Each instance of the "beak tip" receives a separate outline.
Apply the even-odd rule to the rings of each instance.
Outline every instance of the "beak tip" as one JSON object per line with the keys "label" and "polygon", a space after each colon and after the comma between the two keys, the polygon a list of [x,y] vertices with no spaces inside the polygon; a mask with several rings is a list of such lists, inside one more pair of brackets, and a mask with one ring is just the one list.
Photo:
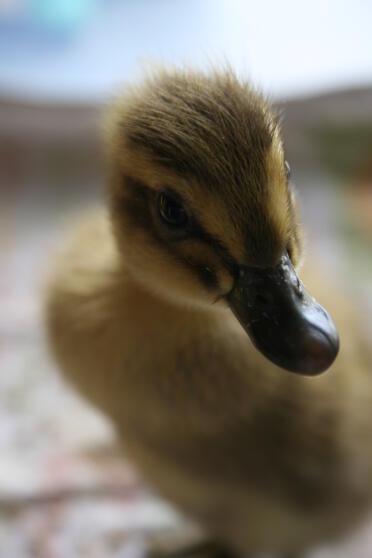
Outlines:
{"label": "beak tip", "polygon": [[294,370],[304,374],[314,376],[322,373],[329,369],[337,357],[339,350],[339,336],[334,326],[331,331],[326,333],[320,330],[314,328],[314,330],[310,332],[304,341],[303,347],[301,351],[301,356],[298,363],[298,370]]}
{"label": "beak tip", "polygon": [[300,294],[296,288],[299,282],[291,262],[286,255],[277,267],[264,269],[246,268],[241,273],[228,297],[230,307],[256,347],[265,357],[278,366],[291,372],[311,376],[315,376],[324,372],[332,365],[339,351],[339,339],[337,330],[329,314],[303,287]]}

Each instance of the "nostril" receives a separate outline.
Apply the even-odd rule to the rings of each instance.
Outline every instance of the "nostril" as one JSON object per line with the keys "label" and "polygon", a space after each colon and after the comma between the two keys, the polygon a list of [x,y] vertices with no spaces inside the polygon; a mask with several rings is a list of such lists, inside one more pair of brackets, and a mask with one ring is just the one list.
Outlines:
{"label": "nostril", "polygon": [[301,299],[303,296],[303,286],[300,280],[296,277],[296,281],[294,285],[293,286],[295,292]]}

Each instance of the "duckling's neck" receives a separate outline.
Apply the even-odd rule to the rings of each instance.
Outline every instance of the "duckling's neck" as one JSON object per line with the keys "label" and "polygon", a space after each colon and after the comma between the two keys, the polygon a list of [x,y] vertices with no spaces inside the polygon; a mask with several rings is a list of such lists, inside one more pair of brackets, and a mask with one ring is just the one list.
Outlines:
{"label": "duckling's neck", "polygon": [[[130,408],[130,401],[147,400],[145,406],[154,411],[150,422],[153,428],[155,419],[163,424],[170,424],[168,410],[171,401],[183,425],[185,416],[195,423],[195,429],[200,429],[200,424],[210,424],[211,429],[218,428],[216,416],[233,417],[241,413],[246,414],[277,388],[280,376],[275,368],[267,365],[266,359],[254,348],[247,335],[229,308],[217,303],[207,306],[178,303],[158,293],[154,293],[128,274],[121,285],[122,300],[118,306],[116,297],[114,311],[119,318],[117,330],[119,351],[124,351],[131,368],[125,375],[125,391],[127,398],[124,406],[122,391],[118,391],[117,408],[120,415]],[[146,378],[145,385],[141,382],[141,378]]]}

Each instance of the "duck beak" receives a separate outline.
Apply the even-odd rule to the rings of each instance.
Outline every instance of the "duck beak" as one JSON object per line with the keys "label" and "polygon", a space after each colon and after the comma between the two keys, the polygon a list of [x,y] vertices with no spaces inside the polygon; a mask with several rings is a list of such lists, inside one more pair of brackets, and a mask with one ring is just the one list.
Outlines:
{"label": "duck beak", "polygon": [[290,371],[306,375],[316,375],[330,367],[337,355],[339,348],[339,340],[338,333],[330,316],[305,289],[298,278],[287,252],[276,267],[262,269],[245,267],[240,269],[240,273],[234,287],[226,297],[231,309],[258,350],[270,360],[279,366]]}

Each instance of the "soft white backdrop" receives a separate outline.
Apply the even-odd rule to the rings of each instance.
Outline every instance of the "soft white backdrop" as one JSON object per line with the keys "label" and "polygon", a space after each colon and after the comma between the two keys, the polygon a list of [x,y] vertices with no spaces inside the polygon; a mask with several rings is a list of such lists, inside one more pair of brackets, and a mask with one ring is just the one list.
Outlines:
{"label": "soft white backdrop", "polygon": [[[91,9],[70,34],[53,37],[53,33],[23,32],[4,23],[6,9],[0,9],[0,93],[17,96],[61,100],[100,100],[113,92],[119,83],[134,79],[147,61],[184,63],[200,65],[227,60],[241,72],[252,77],[274,95],[284,96],[372,83],[372,0],[314,0],[309,1],[289,0],[107,0],[90,0]],[[0,0],[0,6],[18,4],[15,0]]]}

